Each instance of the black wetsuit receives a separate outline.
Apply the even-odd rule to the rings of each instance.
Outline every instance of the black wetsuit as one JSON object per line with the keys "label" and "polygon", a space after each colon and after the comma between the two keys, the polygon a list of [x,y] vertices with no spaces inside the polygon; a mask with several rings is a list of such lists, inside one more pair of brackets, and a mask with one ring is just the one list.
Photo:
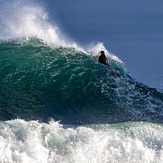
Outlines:
{"label": "black wetsuit", "polygon": [[109,66],[107,62],[107,58],[106,58],[105,54],[101,54],[98,59],[101,64],[104,64]]}

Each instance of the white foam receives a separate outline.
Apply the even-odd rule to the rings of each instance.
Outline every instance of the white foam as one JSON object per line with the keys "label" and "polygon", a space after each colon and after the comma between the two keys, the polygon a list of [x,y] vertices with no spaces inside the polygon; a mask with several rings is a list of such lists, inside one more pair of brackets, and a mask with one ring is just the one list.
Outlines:
{"label": "white foam", "polygon": [[112,127],[109,125],[105,125],[95,129],[93,129],[86,127],[69,128],[65,128],[57,122],[52,122],[48,124],[42,123],[35,121],[31,121],[27,122],[23,120],[17,120],[19,119],[0,123],[0,162],[32,163],[54,163],[52,162],[61,163],[67,163],[71,162],[80,163],[105,163],[109,162],[128,163],[133,162],[142,163],[161,163],[163,160],[163,127],[159,125],[140,123],[134,123],[124,131],[123,127],[126,124],[122,124],[122,129],[116,127]]}

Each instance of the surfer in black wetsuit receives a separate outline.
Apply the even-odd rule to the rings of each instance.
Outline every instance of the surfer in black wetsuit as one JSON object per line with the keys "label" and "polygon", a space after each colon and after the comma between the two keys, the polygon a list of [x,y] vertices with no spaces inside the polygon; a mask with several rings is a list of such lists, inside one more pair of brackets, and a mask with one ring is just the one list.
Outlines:
{"label": "surfer in black wetsuit", "polygon": [[98,59],[98,60],[100,63],[105,65],[108,66],[111,72],[111,74],[115,76],[116,77],[120,77],[120,74],[114,71],[114,69],[110,67],[110,66],[107,61],[107,59],[105,55],[105,53],[106,52],[102,51],[101,50],[99,58]]}
{"label": "surfer in black wetsuit", "polygon": [[100,55],[98,59],[98,61],[102,64],[106,65],[110,67],[110,66],[107,61],[107,59],[105,55],[105,53],[106,52],[102,51],[101,50]]}

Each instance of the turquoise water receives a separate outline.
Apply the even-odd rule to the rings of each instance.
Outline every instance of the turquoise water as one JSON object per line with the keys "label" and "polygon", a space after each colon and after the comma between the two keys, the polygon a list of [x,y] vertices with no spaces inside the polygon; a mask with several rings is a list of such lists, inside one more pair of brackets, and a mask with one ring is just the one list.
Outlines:
{"label": "turquoise water", "polygon": [[111,69],[98,63],[97,58],[71,48],[52,48],[45,44],[37,40],[33,40],[25,43],[16,44],[10,43],[0,45],[0,74],[1,78],[0,82],[1,88],[0,95],[1,120],[8,120],[18,118],[28,120],[39,120],[45,122],[52,118],[60,121],[64,124],[69,124],[76,125],[83,124],[116,123],[130,121],[140,121],[162,122],[162,116],[163,96],[162,92],[152,88],[149,88],[133,79],[126,71],[124,64],[117,62],[114,60],[110,60]]}

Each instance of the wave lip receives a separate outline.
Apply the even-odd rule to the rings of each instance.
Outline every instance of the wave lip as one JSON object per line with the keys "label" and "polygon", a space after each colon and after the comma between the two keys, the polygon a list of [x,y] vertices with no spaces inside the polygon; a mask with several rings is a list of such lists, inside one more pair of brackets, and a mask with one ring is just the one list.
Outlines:
{"label": "wave lip", "polygon": [[39,40],[51,47],[54,48],[61,48],[59,47],[68,48],[73,48],[84,53],[86,53],[89,55],[97,56],[101,50],[105,51],[107,56],[112,59],[121,63],[123,63],[119,58],[109,52],[108,51],[103,44],[104,43],[95,43],[84,47],[75,42],[66,36],[63,31],[61,31],[56,23],[50,21],[48,17],[48,13],[46,11],[45,7],[41,6],[33,1],[20,0],[22,1],[17,0],[19,1],[14,1],[9,3],[5,2],[1,2],[0,11],[0,42],[17,42],[19,43],[29,41],[34,39]]}

